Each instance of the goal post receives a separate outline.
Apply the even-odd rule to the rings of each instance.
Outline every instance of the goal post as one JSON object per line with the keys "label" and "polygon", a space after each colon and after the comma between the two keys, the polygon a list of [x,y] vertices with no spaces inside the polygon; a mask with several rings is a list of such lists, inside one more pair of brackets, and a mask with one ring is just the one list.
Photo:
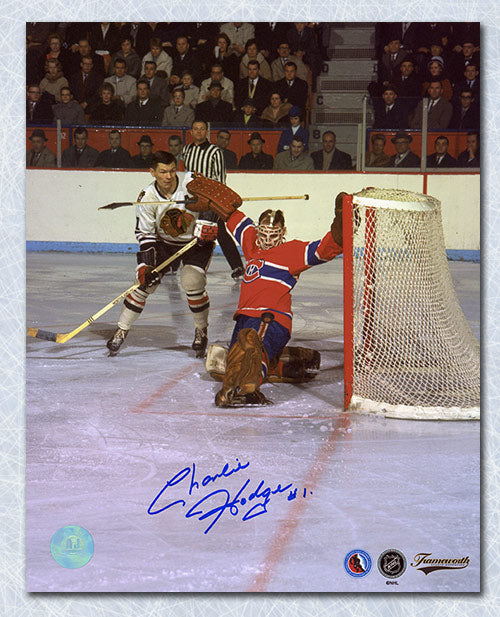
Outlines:
{"label": "goal post", "polygon": [[369,188],[343,198],[344,269],[344,406],[346,410],[368,413],[376,413],[395,418],[455,420],[480,419],[480,360],[479,345],[458,303],[447,262],[442,226],[440,201],[430,196],[398,189]]}

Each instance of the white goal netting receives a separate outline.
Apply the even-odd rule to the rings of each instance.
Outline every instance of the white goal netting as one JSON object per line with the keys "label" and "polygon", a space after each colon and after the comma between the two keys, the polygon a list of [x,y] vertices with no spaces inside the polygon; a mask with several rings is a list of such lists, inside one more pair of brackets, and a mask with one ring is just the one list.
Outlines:
{"label": "white goal netting", "polygon": [[349,409],[383,414],[389,417],[425,419],[478,419],[480,399],[480,362],[479,345],[459,305],[454,289],[446,257],[439,200],[429,196],[402,190],[366,189],[352,196],[354,207],[359,213],[360,224],[353,237],[352,264],[352,393]]}

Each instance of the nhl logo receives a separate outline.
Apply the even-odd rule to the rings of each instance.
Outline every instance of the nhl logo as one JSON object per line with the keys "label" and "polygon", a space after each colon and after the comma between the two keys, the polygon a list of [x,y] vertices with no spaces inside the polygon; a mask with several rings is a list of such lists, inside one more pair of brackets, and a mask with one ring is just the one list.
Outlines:
{"label": "nhl logo", "polygon": [[403,553],[395,549],[388,549],[381,554],[378,559],[378,568],[381,574],[387,578],[397,578],[403,574],[406,569],[406,559]]}

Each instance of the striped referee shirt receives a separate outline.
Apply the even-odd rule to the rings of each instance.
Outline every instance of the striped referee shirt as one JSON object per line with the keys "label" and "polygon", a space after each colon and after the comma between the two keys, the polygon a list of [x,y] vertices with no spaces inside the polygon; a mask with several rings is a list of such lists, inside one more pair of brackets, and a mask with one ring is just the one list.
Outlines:
{"label": "striped referee shirt", "polygon": [[224,159],[222,151],[219,147],[206,140],[199,145],[192,143],[184,146],[182,153],[182,159],[184,163],[185,170],[199,173],[208,178],[224,183],[226,179],[226,172]]}

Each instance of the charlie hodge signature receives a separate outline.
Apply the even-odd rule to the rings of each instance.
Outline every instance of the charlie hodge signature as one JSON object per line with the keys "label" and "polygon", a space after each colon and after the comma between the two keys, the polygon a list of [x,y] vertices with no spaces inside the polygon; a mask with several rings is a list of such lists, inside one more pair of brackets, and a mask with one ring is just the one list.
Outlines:
{"label": "charlie hodge signature", "polygon": [[[169,479],[151,503],[147,511],[149,515],[157,515],[175,506],[188,509],[183,511],[186,518],[198,517],[199,520],[213,519],[203,533],[208,533],[226,511],[235,516],[242,514],[241,521],[246,521],[268,512],[267,507],[273,495],[287,493],[287,500],[291,501],[297,498],[298,487],[293,488],[293,482],[283,486],[279,482],[275,487],[267,486],[262,479],[255,488],[250,487],[251,479],[247,478],[233,497],[226,488],[220,488],[204,495],[191,506],[189,498],[194,494],[196,499],[201,491],[200,484],[196,479],[196,466],[194,462],[192,465],[184,468]],[[237,465],[232,467],[226,462],[220,472],[213,475],[209,474],[203,477],[201,481],[201,488],[213,485],[221,479],[229,477],[246,469],[250,466],[250,462],[242,463],[236,458]],[[169,500],[168,489],[185,481],[186,499]],[[302,497],[313,493],[304,488],[302,492]]]}

